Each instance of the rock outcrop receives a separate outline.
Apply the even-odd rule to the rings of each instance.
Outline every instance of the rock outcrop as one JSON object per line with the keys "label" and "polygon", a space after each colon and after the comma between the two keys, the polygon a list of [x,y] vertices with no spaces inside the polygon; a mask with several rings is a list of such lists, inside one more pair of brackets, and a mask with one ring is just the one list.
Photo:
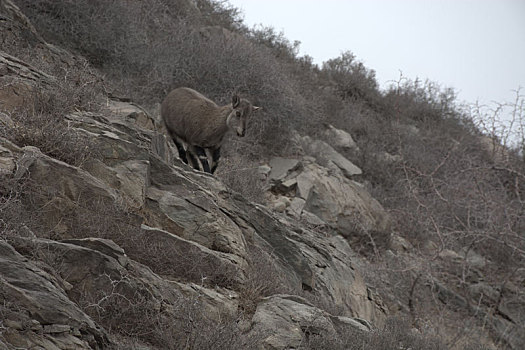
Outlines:
{"label": "rock outcrop", "polygon": [[391,228],[391,220],[389,215],[385,210],[366,190],[363,185],[344,176],[342,172],[331,170],[317,163],[317,160],[309,156],[299,159],[272,158],[269,163],[270,171],[268,176],[269,188],[268,199],[270,207],[279,212],[286,212],[291,216],[315,226],[323,226],[331,228],[353,243],[367,241],[367,243],[389,246]]}
{"label": "rock outcrop", "polygon": [[337,336],[336,326],[342,325],[347,329],[366,332],[371,330],[370,326],[367,322],[346,317],[333,316],[322,310],[313,306],[307,301],[300,297],[289,295],[275,295],[264,299],[260,302],[256,312],[253,317],[252,321],[254,329],[263,334],[269,334],[264,340],[264,344],[267,349],[276,349],[299,348],[304,341],[305,333],[308,337],[326,334],[330,336]]}
{"label": "rock outcrop", "polygon": [[[292,217],[285,218],[260,205],[251,203],[227,188],[214,177],[194,171],[177,159],[175,149],[163,132],[161,124],[140,107],[121,100],[108,99],[105,110],[100,113],[78,112],[65,116],[71,132],[89,140],[97,155],[75,166],[48,156],[34,146],[19,147],[0,136],[0,175],[27,186],[19,204],[25,208],[33,208],[32,227],[14,227],[1,244],[0,279],[5,315],[0,339],[6,347],[81,348],[104,348],[118,342],[100,323],[102,319],[115,330],[121,327],[110,318],[117,307],[131,334],[138,325],[127,319],[140,310],[158,318],[174,318],[183,300],[196,300],[210,318],[237,312],[244,302],[240,295],[249,276],[252,250],[262,250],[272,257],[273,274],[280,277],[281,290],[303,296],[271,296],[261,302],[257,299],[250,332],[275,329],[263,319],[292,317],[299,310],[304,315],[298,322],[300,331],[291,338],[264,342],[268,348],[287,348],[297,343],[312,315],[322,313],[322,331],[333,332],[334,323],[344,323],[365,330],[384,321],[387,312],[380,299],[372,295],[353,263],[354,255],[348,241],[337,235],[328,238],[322,233],[303,226]],[[16,79],[21,85],[15,90],[2,90],[0,109],[4,127],[11,127],[9,113],[30,102],[34,91],[56,83],[53,77],[1,51],[2,79]],[[321,214],[325,199],[306,194],[323,190],[322,169],[311,163],[305,168],[311,172],[297,174],[305,205],[296,205],[299,218],[304,207],[330,224],[337,224],[346,204],[340,204],[339,214]],[[304,161],[295,161],[279,170],[272,162],[272,176],[290,178],[290,171]],[[348,176],[359,173],[357,168],[336,157],[333,161]],[[306,296],[320,305],[335,305],[342,316],[336,317],[307,301]],[[271,306],[276,303],[289,305],[283,309]],[[34,36],[39,44],[46,45],[39,36]],[[34,28],[23,27],[32,34]],[[156,325],[140,325],[146,329]]]}
{"label": "rock outcrop", "polygon": [[[137,293],[150,296],[145,300],[155,308],[176,303],[177,298],[191,290],[191,282],[219,283],[228,288],[225,295],[202,287],[194,293],[210,300],[207,307],[211,309],[235,310],[235,292],[243,283],[249,258],[248,245],[253,244],[272,251],[280,274],[286,277],[286,283],[294,290],[313,295],[323,304],[336,304],[345,316],[362,318],[374,324],[381,324],[387,314],[380,300],[372,298],[359,273],[352,264],[352,251],[347,241],[337,236],[330,238],[300,226],[292,221],[277,217],[265,208],[251,203],[229,190],[213,177],[195,172],[174,158],[171,147],[147,126],[155,124],[138,122],[134,115],[106,119],[100,115],[76,114],[67,117],[78,132],[87,133],[96,144],[103,158],[83,164],[85,168],[78,168],[44,155],[35,147],[20,148],[5,140],[1,139],[3,172],[12,171],[15,179],[23,179],[29,183],[39,183],[33,189],[32,205],[47,208],[41,214],[52,237],[60,237],[61,241],[32,237],[29,242],[17,240],[14,248],[24,252],[47,250],[50,261],[60,259],[60,267],[56,269],[60,281],[57,293],[87,307],[111,293],[117,293],[130,299]],[[125,249],[106,239],[111,238],[118,241],[118,236],[105,232],[101,240],[95,232],[78,232],[77,220],[63,220],[80,205],[90,211],[113,207],[117,203],[133,210],[138,229],[130,239],[140,240],[145,246],[144,255]],[[197,268],[194,274],[185,274],[188,280],[179,285],[167,281],[154,272],[177,278],[184,275],[183,271],[188,265],[175,261],[188,254]],[[45,320],[41,317],[34,318],[40,323],[66,325],[74,330],[79,329],[80,316],[74,316],[75,322],[62,319]],[[104,340],[104,332],[90,320],[89,332]],[[151,247],[167,247],[164,256],[155,256]],[[226,281],[217,273],[217,269],[229,275]],[[161,266],[181,263],[181,269]],[[24,259],[7,246],[18,259]],[[163,149],[160,155],[153,151]],[[148,269],[149,262],[154,271]]]}
{"label": "rock outcrop", "polygon": [[[416,248],[396,234],[391,245],[392,221],[389,214],[359,181],[363,171],[345,156],[361,152],[349,134],[328,124],[320,136],[327,142],[307,136],[294,136],[301,158],[273,158],[259,168],[260,176],[268,183],[267,205],[252,203],[209,174],[196,172],[178,159],[176,150],[158,117],[133,103],[107,95],[101,112],[76,111],[63,116],[69,134],[87,141],[85,148],[95,151],[79,163],[61,161],[36,145],[16,145],[7,133],[25,127],[13,117],[17,111],[34,103],[38,91],[57,86],[57,78],[0,49],[0,131],[8,131],[0,134],[0,227],[0,349],[91,349],[124,348],[137,339],[150,349],[173,347],[177,339],[204,331],[199,322],[221,323],[226,317],[234,317],[233,326],[243,336],[258,337],[258,349],[298,349],[308,337],[319,335],[334,336],[338,331],[367,332],[381,327],[390,313],[380,297],[366,282],[359,269],[365,265],[354,250],[366,244],[376,250],[389,247],[385,256],[392,261],[409,255]],[[428,279],[438,300],[483,318],[508,347],[518,349],[523,340],[524,311],[522,294],[513,291],[519,288],[508,282],[499,289],[484,282],[477,271],[491,262],[476,253],[442,250],[435,257],[452,265],[461,263],[468,267],[467,298],[439,279]],[[76,60],[71,54],[46,42],[11,0],[0,0],[0,42],[11,45],[26,45],[43,59],[70,65]],[[203,29],[199,35],[236,40],[232,34],[219,27]],[[398,164],[403,158],[384,153],[384,163]],[[176,322],[186,322],[184,332],[174,332]],[[199,10],[188,1],[186,11],[195,13]],[[480,300],[473,306],[469,300]]]}
{"label": "rock outcrop", "polygon": [[76,348],[80,349],[101,348],[107,343],[107,334],[74,302],[69,298],[64,289],[64,282],[45,272],[16,251],[13,247],[5,242],[0,241],[0,288],[2,299],[2,321],[3,331],[0,339],[13,347],[20,348],[31,348],[37,346],[44,348]]}

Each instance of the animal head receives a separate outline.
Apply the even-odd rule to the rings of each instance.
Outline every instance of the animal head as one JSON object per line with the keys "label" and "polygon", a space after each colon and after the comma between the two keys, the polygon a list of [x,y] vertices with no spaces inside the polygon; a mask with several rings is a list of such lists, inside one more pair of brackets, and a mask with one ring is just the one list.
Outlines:
{"label": "animal head", "polygon": [[232,99],[232,106],[233,110],[228,117],[227,122],[229,128],[234,129],[239,137],[244,137],[246,132],[247,122],[248,118],[256,111],[261,107],[253,106],[248,100],[239,98],[238,94],[233,94]]}

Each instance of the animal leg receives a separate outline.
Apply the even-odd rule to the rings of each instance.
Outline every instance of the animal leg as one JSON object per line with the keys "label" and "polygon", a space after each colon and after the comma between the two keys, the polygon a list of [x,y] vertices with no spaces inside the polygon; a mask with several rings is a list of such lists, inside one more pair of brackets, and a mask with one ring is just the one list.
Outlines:
{"label": "animal leg", "polygon": [[198,146],[194,146],[194,148],[198,157],[198,161],[199,160],[202,167],[202,171],[209,173],[211,173],[210,168],[210,164],[209,164],[206,152],[207,149]]}
{"label": "animal leg", "polygon": [[212,174],[216,171],[220,157],[220,146],[212,151],[208,149],[206,150],[210,153],[207,153],[208,157],[208,159],[211,159],[211,172]]}
{"label": "animal leg", "polygon": [[186,151],[185,144],[182,140],[180,140],[176,137],[172,137],[173,140],[177,148],[179,154],[179,158],[185,163],[188,164],[188,160],[186,155]]}
{"label": "animal leg", "polygon": [[186,152],[189,163],[187,163],[195,169],[201,171],[201,168],[200,163],[197,156],[195,154],[193,147],[189,146]]}
{"label": "animal leg", "polygon": [[213,161],[213,150],[210,148],[204,148],[205,154],[210,170],[209,172],[212,173],[215,165]]}

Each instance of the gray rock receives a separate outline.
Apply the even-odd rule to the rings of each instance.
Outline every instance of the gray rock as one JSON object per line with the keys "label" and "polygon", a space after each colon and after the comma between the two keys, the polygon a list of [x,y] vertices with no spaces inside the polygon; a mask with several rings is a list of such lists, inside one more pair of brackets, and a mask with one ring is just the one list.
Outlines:
{"label": "gray rock", "polygon": [[271,167],[271,171],[269,176],[269,180],[276,181],[284,179],[289,172],[294,170],[301,165],[298,159],[292,159],[277,157],[270,159],[269,167]]}
{"label": "gray rock", "polygon": [[301,297],[288,295],[276,295],[264,299],[260,302],[252,319],[252,323],[253,331],[268,335],[264,340],[263,349],[288,349],[299,348],[306,336],[315,335],[336,336],[335,323],[339,326],[365,331],[370,330],[361,323],[348,317],[334,317],[324,311],[313,306]]}
{"label": "gray rock", "polygon": [[[303,221],[310,225],[317,227],[323,227],[328,226],[327,223],[320,218],[316,215],[306,210],[302,210],[300,217]],[[303,207],[304,209],[304,204]]]}
{"label": "gray rock", "polygon": [[[157,186],[153,184],[148,189],[146,195],[146,203],[144,211],[148,214],[150,226],[162,228],[185,239],[198,243],[208,248],[242,257],[246,256],[246,243],[242,232],[227,214],[219,208],[211,196],[197,187],[193,187],[187,182],[187,187],[183,185],[175,186]],[[182,180],[174,174],[171,178],[174,182]],[[162,176],[159,172],[153,177]]]}
{"label": "gray rock", "polygon": [[16,166],[15,160],[10,150],[0,145],[0,175],[4,175],[11,174],[15,170]]}
{"label": "gray rock", "polygon": [[[227,211],[237,224],[247,234],[254,234],[265,243],[277,258],[278,264],[291,287],[314,293],[318,296],[320,301],[337,305],[341,308],[344,316],[360,317],[369,321],[374,324],[381,324],[386,316],[386,310],[379,298],[370,298],[366,285],[356,267],[352,262],[353,253],[347,241],[339,236],[328,237],[323,233],[298,227],[293,223],[282,218],[278,220],[263,207],[254,207],[241,198],[236,198],[232,201],[230,197],[230,200],[222,202],[223,210]],[[248,229],[253,229],[252,233]]]}
{"label": "gray rock", "polygon": [[133,103],[110,99],[107,103],[106,108],[110,111],[110,116],[109,120],[115,123],[124,123],[124,125],[127,123],[132,123],[135,127],[152,131],[156,130],[155,122],[143,108]]}
{"label": "gray rock", "polygon": [[389,234],[391,225],[390,217],[383,208],[365,189],[346,179],[335,175],[329,175],[325,169],[314,164],[306,166],[301,174],[297,177],[298,191],[302,199],[308,193],[304,209],[314,214],[327,223],[337,228],[343,236],[350,236],[356,232],[356,226],[364,230],[379,233]]}
{"label": "gray rock", "polygon": [[[13,152],[20,177],[28,175],[43,186],[42,206],[49,201],[49,192],[55,196],[47,214],[56,233],[66,239],[73,228],[67,223],[53,221],[72,209],[78,198],[95,198],[110,205],[121,203],[136,209],[140,219],[147,223],[138,233],[145,247],[170,247],[169,252],[178,252],[168,261],[175,261],[186,254],[199,257],[205,264],[184,265],[192,272],[191,278],[200,278],[199,283],[213,281],[223,269],[231,275],[233,285],[240,285],[245,277],[248,240],[272,252],[275,257],[275,263],[289,288],[314,293],[325,303],[337,303],[348,317],[357,316],[379,325],[384,320],[386,313],[379,300],[369,299],[366,286],[352,262],[352,255],[349,243],[341,239],[328,243],[324,234],[297,227],[276,217],[264,208],[253,204],[228,190],[221,182],[208,175],[197,173],[184,167],[175,159],[173,166],[149,151],[154,138],[142,130],[129,131],[114,121],[110,122],[101,117],[83,114],[70,117],[73,126],[91,135],[100,145],[103,157],[99,163],[86,164],[86,170],[76,168],[50,158],[30,147]],[[125,296],[137,289],[145,287],[153,297],[149,301],[153,309],[160,307],[162,298],[173,301],[178,290],[201,299],[204,305],[215,312],[223,305],[225,309],[234,310],[237,302],[225,295],[234,294],[224,290],[216,294],[191,287],[187,284],[177,286],[166,281],[135,261],[140,255],[127,255],[108,242],[90,239],[82,240],[70,239],[66,242],[45,241],[41,243],[53,248],[64,262],[61,273],[68,284],[69,295],[80,299],[82,295],[97,299],[99,291],[107,291],[112,281],[118,281],[126,273],[131,279],[130,289],[121,291]],[[300,173],[301,163],[297,160],[288,160],[280,173],[292,178],[277,176],[289,189],[296,185],[294,176]],[[302,178],[301,193],[311,192],[317,180],[315,171],[310,171],[308,179]],[[303,217],[309,214],[300,208],[308,202],[298,197],[293,206]],[[158,254],[140,262],[154,266],[165,254]],[[170,267],[171,280],[184,275],[187,271],[174,272]],[[80,280],[91,285],[89,291],[80,292]],[[324,221],[312,214],[317,219],[316,224],[325,225]],[[286,199],[285,208],[293,203]],[[321,169],[317,164],[308,165]]]}
{"label": "gray rock", "polygon": [[50,324],[52,325],[45,325],[43,328],[43,332],[49,334],[64,333],[68,333],[71,331],[71,327],[68,325],[54,324]]}
{"label": "gray rock", "polygon": [[178,290],[189,300],[197,301],[204,307],[204,313],[214,319],[220,320],[221,317],[225,314],[229,314],[234,315],[238,310],[239,305],[238,301],[239,297],[235,291],[217,287],[212,289],[210,288],[206,288],[201,285],[193,283],[187,283],[173,282]]}
{"label": "gray rock", "polygon": [[300,173],[297,177],[297,196],[304,200],[308,200],[311,191],[315,184],[317,179],[313,171],[309,171],[309,169],[313,169],[317,166],[309,164],[304,171]]}
{"label": "gray rock", "polygon": [[298,197],[294,197],[291,201],[288,210],[291,215],[296,217],[300,217],[306,202],[304,199]]}
{"label": "gray rock", "polygon": [[265,178],[267,178],[270,173],[272,169],[269,165],[262,165],[258,167],[258,173],[264,177]]}
{"label": "gray rock", "polygon": [[333,324],[339,326],[343,325],[347,327],[348,328],[352,328],[360,330],[365,332],[373,330],[371,324],[365,320],[359,318],[355,318],[340,316],[331,316],[330,318]]}
{"label": "gray rock", "polygon": [[436,291],[437,296],[443,303],[456,308],[468,309],[469,304],[465,298],[449,288],[443,283],[435,279],[431,281],[431,288]]}
{"label": "gray rock", "polygon": [[[183,271],[189,269],[191,265],[195,265],[195,277],[201,279],[200,283],[206,280],[215,278],[223,270],[233,278],[232,282],[241,283],[243,279],[243,272],[246,263],[244,259],[240,256],[219,251],[212,250],[192,241],[185,239],[166,231],[142,225],[142,231],[143,239],[146,244],[153,244],[170,247],[170,255],[167,256],[168,260],[177,259],[177,256],[182,256],[178,275],[188,275],[189,271]],[[183,264],[185,255],[190,257],[190,260]],[[177,271],[177,266],[173,266],[171,270]],[[185,278],[190,278],[194,276],[189,276]]]}
{"label": "gray rock", "polygon": [[115,259],[119,262],[121,266],[126,267],[129,263],[129,259],[126,255],[123,249],[116,244],[112,241],[107,239],[97,238],[87,238],[83,239],[70,239],[62,240],[62,242],[77,245],[83,247],[92,249],[100,252]]}
{"label": "gray rock", "polygon": [[[46,208],[40,212],[42,228],[36,227],[13,238],[12,246],[38,262],[33,263],[18,253],[7,243],[0,241],[0,284],[4,303],[26,310],[6,319],[11,326],[7,348],[85,349],[110,347],[107,334],[86,312],[98,315],[105,312],[106,301],[120,298],[150,315],[169,318],[179,316],[177,306],[188,299],[219,320],[222,311],[236,312],[239,306],[238,292],[247,278],[250,247],[267,251],[286,289],[314,295],[321,303],[338,305],[344,317],[332,318],[299,297],[287,296],[276,297],[293,312],[299,309],[301,317],[290,326],[312,323],[314,328],[331,330],[335,321],[359,328],[359,317],[379,326],[387,315],[379,298],[371,296],[354,262],[353,253],[348,242],[339,236],[331,237],[288,220],[285,215],[275,215],[262,206],[251,203],[210,175],[195,172],[177,159],[176,150],[156,118],[134,104],[111,101],[108,111],[101,113],[76,112],[65,117],[70,127],[90,139],[100,153],[100,158],[85,163],[82,168],[74,167],[42,154],[35,146],[20,148],[0,137],[2,168],[15,173],[15,179],[27,179],[28,184],[39,184],[31,189],[31,208]],[[302,217],[310,215],[324,225],[325,221],[303,209],[312,203],[312,193],[318,189],[316,171],[298,180],[304,162],[294,159],[275,158],[271,161],[270,180],[278,182],[293,199],[282,203]],[[0,67],[21,83],[0,88],[0,108],[7,110],[30,103],[35,91],[33,83],[53,84],[56,80],[11,56],[0,53]],[[113,218],[112,209],[126,208],[129,221],[111,228],[117,232],[107,232],[106,227],[96,227]],[[8,21],[20,21],[36,37],[24,18],[16,14],[11,0],[0,0],[2,12],[9,4]],[[349,176],[359,172],[335,154],[330,161]],[[61,55],[49,57],[69,64],[75,61],[67,52],[54,48]],[[318,324],[310,317],[320,311],[324,320]],[[270,300],[257,311],[274,310]],[[120,246],[97,235],[119,239]],[[37,38],[37,42],[51,50],[51,46]],[[61,240],[37,238],[43,235]],[[307,159],[309,166],[317,166]]]}
{"label": "gray rock", "polygon": [[276,193],[283,194],[290,194],[295,195],[296,190],[297,186],[297,180],[292,178],[281,182],[276,183],[272,188],[272,191]]}
{"label": "gray rock", "polygon": [[338,129],[329,124],[325,124],[325,130],[323,133],[326,140],[329,140],[329,142],[332,146],[340,148],[347,150],[352,150],[356,151],[359,149],[357,145],[350,134],[343,130]]}
{"label": "gray rock", "polygon": [[468,286],[469,294],[470,292],[471,299],[475,304],[480,302],[492,306],[493,303],[497,301],[500,293],[494,288],[484,282],[480,282],[478,283],[472,284]]}
{"label": "gray rock", "polygon": [[323,166],[328,166],[329,162],[330,161],[338,167],[346,177],[351,178],[356,175],[362,174],[362,170],[356,166],[350,161],[336,151],[328,144],[320,140],[316,140],[304,135],[302,138],[302,146],[306,153],[315,157],[317,162],[318,163]]}
{"label": "gray rock", "polygon": [[[65,342],[78,344],[78,348],[86,349],[99,348],[109,344],[107,334],[69,298],[61,288],[56,279],[34,265],[15,251],[12,246],[0,240],[0,287],[4,304],[17,305],[27,311],[38,323],[48,325],[68,325],[63,327],[74,327],[82,330],[82,335],[78,337],[69,334]],[[32,331],[28,332],[24,331],[20,336],[28,340],[24,343],[28,346],[39,344],[44,338],[39,334]],[[25,313],[21,313],[20,317],[26,318]],[[16,317],[11,313],[9,317]],[[14,337],[17,337],[15,332]]]}

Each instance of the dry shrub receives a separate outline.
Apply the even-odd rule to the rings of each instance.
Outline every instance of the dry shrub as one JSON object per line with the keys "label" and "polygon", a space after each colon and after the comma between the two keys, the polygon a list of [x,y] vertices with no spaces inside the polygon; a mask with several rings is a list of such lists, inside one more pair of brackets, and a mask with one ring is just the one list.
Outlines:
{"label": "dry shrub", "polygon": [[[291,128],[305,129],[306,125],[314,125],[314,105],[308,101],[313,94],[302,96],[295,80],[275,56],[273,51],[256,40],[251,41],[238,33],[247,32],[236,16],[236,11],[225,2],[201,0],[196,3],[201,13],[200,17],[191,11],[184,11],[181,4],[157,0],[148,2],[119,0],[105,1],[52,1],[48,0],[30,1],[21,0],[21,7],[48,39],[84,54],[91,62],[100,67],[123,93],[131,95],[136,101],[151,106],[163,99],[172,88],[183,86],[194,88],[219,103],[229,103],[231,94],[234,90],[264,109],[253,121],[248,142],[252,147],[245,148],[244,152],[250,152],[254,144],[265,147],[253,150],[253,154],[261,158],[261,149],[266,152],[280,151],[289,140],[288,133]],[[234,32],[223,31],[220,26],[226,21]],[[214,26],[203,30],[203,23]]]}
{"label": "dry shrub", "polygon": [[26,98],[26,103],[21,107],[10,111],[9,115],[12,122],[0,123],[0,137],[4,137],[20,147],[29,146],[37,147],[45,154],[75,166],[81,166],[88,158],[97,157],[97,152],[95,148],[95,143],[82,133],[70,126],[66,118],[68,114],[80,109],[93,111],[99,109],[99,100],[100,88],[97,75],[87,66],[79,70],[74,69],[49,84],[42,83],[34,88]]}
{"label": "dry shrub", "polygon": [[149,236],[147,232],[141,230],[137,227],[133,227],[130,232],[120,232],[116,235],[112,234],[105,237],[113,240],[122,247],[131,258],[150,267],[155,272],[161,275],[170,277],[178,280],[200,284],[211,287],[219,286],[229,288],[237,287],[238,278],[240,271],[231,264],[223,263],[209,254],[202,251],[196,246],[184,247],[178,247],[172,244],[167,244],[161,240]]}
{"label": "dry shrub", "polygon": [[277,258],[263,248],[252,243],[248,243],[248,267],[245,273],[245,278],[239,292],[240,304],[240,309],[248,316],[252,315],[256,310],[257,305],[262,298],[276,294],[287,294],[292,292],[292,288],[287,281],[286,277],[276,264]]}
{"label": "dry shrub", "polygon": [[58,199],[50,191],[31,180],[16,181],[6,176],[7,181],[2,184],[0,202],[2,210],[0,214],[0,227],[6,236],[10,233],[15,236],[22,234],[26,230],[30,230],[39,237],[55,239],[99,237],[112,240],[124,249],[129,257],[149,267],[156,273],[184,281],[213,286],[231,287],[238,282],[239,271],[230,264],[217,265],[218,260],[194,246],[178,247],[172,244],[168,245],[157,237],[153,237],[140,227],[142,219],[116,203],[110,198],[98,198],[85,191],[79,194],[80,201],[74,202],[64,198]]}
{"label": "dry shrub", "polygon": [[92,318],[109,332],[130,339],[138,340],[165,349],[255,349],[260,337],[256,334],[247,335],[239,328],[239,319],[234,315],[223,313],[213,318],[207,314],[198,298],[193,299],[181,296],[174,304],[160,304],[149,297],[147,289],[127,286],[126,276],[119,280],[109,282],[107,290],[100,290],[97,295],[81,296],[77,302]]}
{"label": "dry shrub", "polygon": [[[352,133],[361,151],[357,161],[370,185],[373,195],[398,218],[396,229],[402,236],[409,238],[415,247],[424,247],[429,241],[438,244],[440,249],[475,250],[487,258],[489,268],[482,271],[488,281],[512,279],[513,273],[524,262],[523,211],[523,162],[519,152],[513,155],[515,161],[495,165],[476,139],[481,133],[473,122],[455,104],[453,91],[429,82],[400,80],[397,85],[380,94],[373,74],[348,52],[328,62],[322,69],[313,68],[310,60],[297,58],[297,45],[271,30],[247,31],[235,18],[236,12],[224,2],[200,0],[196,2],[204,17],[174,1],[113,1],[20,0],[23,10],[43,32],[46,38],[83,53],[113,79],[117,87],[140,102],[157,103],[174,87],[186,85],[201,91],[219,103],[228,103],[232,91],[237,90],[264,110],[250,122],[247,139],[231,142],[225,150],[218,174],[235,189],[255,200],[259,197],[255,167],[257,162],[274,154],[286,155],[287,134],[293,129],[315,136],[320,121],[327,121]],[[201,31],[203,24],[224,26],[246,36],[223,32],[214,28]],[[381,155],[384,151],[402,158],[399,162],[385,162]],[[439,267],[426,273],[439,273]]]}
{"label": "dry shrub", "polygon": [[23,190],[23,181],[17,181],[10,175],[0,173],[0,239],[8,240],[11,237],[19,235],[20,224],[23,223],[22,217],[23,215],[23,206],[21,202],[21,197]]}
{"label": "dry shrub", "polygon": [[263,202],[263,190],[264,182],[258,172],[258,164],[239,155],[231,154],[233,155],[226,155],[220,159],[216,175],[224,183],[233,190],[243,194],[243,197],[251,201],[260,203]]}
{"label": "dry shrub", "polygon": [[129,257],[149,267],[158,274],[171,277],[179,280],[201,284],[212,287],[219,286],[231,288],[237,279],[238,271],[230,264],[217,265],[218,260],[194,246],[180,248],[172,244],[168,245],[163,241],[151,236],[145,231],[140,228],[140,218],[112,204],[97,205],[93,207],[84,205],[75,211],[76,221],[71,231],[82,236],[76,238],[91,237],[95,236],[112,240],[124,249]]}
{"label": "dry shrub", "polygon": [[165,341],[166,348],[171,349],[205,350],[226,349],[238,350],[247,349],[258,349],[264,335],[252,332],[248,334],[240,328],[241,322],[240,318],[233,315],[225,314],[221,315],[219,320],[209,318],[201,307],[198,306],[198,302],[188,301],[177,312],[178,316],[173,320],[173,327],[165,330],[158,336]]}
{"label": "dry shrub", "polygon": [[329,84],[333,87],[336,94],[343,100],[352,100],[361,103],[365,103],[370,107],[377,107],[380,96],[378,88],[378,84],[375,78],[375,72],[367,68],[363,63],[358,61],[353,53],[346,51],[336,58],[327,61],[323,63],[323,68],[321,72]]}
{"label": "dry shrub", "polygon": [[[129,257],[150,267],[153,271],[179,279],[214,286],[218,285],[230,287],[235,272],[214,264],[198,251],[181,251],[149,238],[140,230],[140,223],[134,215],[103,199],[91,198],[85,193],[81,195],[84,200],[65,211],[49,216],[50,212],[41,210],[33,205],[47,199],[48,206],[53,206],[46,194],[28,180],[18,182],[6,176],[1,183],[0,200],[0,237],[15,243],[18,251],[36,262],[55,277],[62,267],[60,252],[44,249],[30,240],[19,240],[25,230],[45,238],[74,238],[97,237],[111,239],[124,248]],[[165,349],[255,349],[263,337],[254,333],[248,335],[240,328],[239,317],[225,313],[213,318],[206,314],[199,300],[181,297],[175,304],[162,307],[151,296],[146,286],[131,280],[125,274],[116,280],[105,273],[97,278],[108,279],[103,288],[88,293],[82,291],[82,284],[71,296],[94,320],[112,334],[118,334],[130,348],[141,342]],[[255,249],[250,261],[249,277],[243,291],[251,290],[254,300],[274,292],[281,284],[277,279],[278,273],[268,256]],[[68,226],[67,237],[53,230],[62,225]]]}
{"label": "dry shrub", "polygon": [[449,349],[440,340],[430,335],[422,334],[413,329],[410,329],[409,324],[406,320],[399,318],[389,318],[382,329],[369,332],[363,332],[358,330],[338,329],[337,336],[325,334],[317,335],[312,335],[305,339],[304,344],[300,349],[333,350],[372,350],[395,349],[430,350],[444,350]]}

